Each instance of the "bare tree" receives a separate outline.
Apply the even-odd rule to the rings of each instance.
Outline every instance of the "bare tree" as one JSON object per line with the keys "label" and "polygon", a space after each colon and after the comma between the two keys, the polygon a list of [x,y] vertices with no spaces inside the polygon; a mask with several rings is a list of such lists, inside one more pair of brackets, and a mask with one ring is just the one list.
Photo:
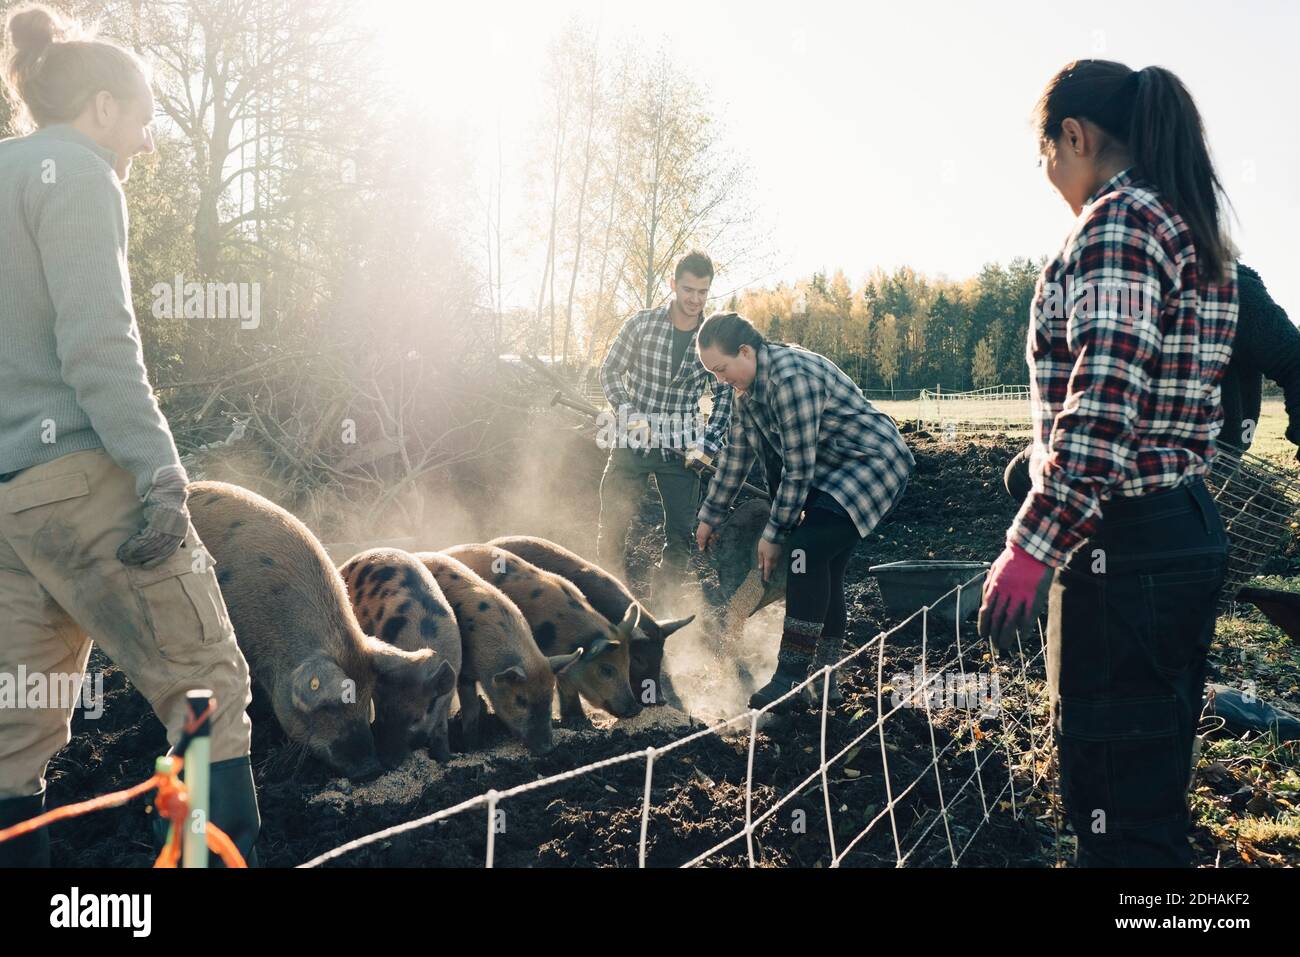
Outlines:
{"label": "bare tree", "polygon": [[592,302],[592,314],[588,319],[588,360],[605,351],[612,336],[612,323],[619,281],[626,267],[626,257],[621,257],[613,270],[612,281],[609,267],[611,254],[618,255],[615,246],[619,213],[624,207],[622,177],[628,142],[625,114],[635,63],[631,50],[626,48],[622,51],[617,92],[606,101],[604,123],[606,138],[604,170],[606,202],[603,233],[596,279],[596,289]]}
{"label": "bare tree", "polygon": [[[675,260],[692,246],[744,246],[749,240],[736,235],[751,217],[743,202],[746,182],[745,166],[724,153],[717,122],[697,84],[666,57],[657,55],[641,72],[639,88],[627,114],[631,163],[627,172],[627,206],[620,240],[627,258],[623,280],[636,308],[651,308],[662,298],[665,279]],[[725,249],[712,249],[719,261],[736,257]]]}
{"label": "bare tree", "polygon": [[282,0],[115,0],[94,4],[111,30],[154,63],[157,104],[189,143],[199,196],[194,223],[195,268],[200,275],[213,275],[235,263],[264,269],[292,264],[311,267],[305,227],[313,219],[309,208],[354,185],[341,171],[367,133],[360,122],[366,115],[361,74],[368,62],[360,54],[364,40],[345,16],[349,5],[343,0],[322,0],[308,4]]}
{"label": "bare tree", "polygon": [[542,133],[549,144],[547,179],[548,201],[547,226],[547,244],[538,296],[537,316],[540,323],[549,297],[549,355],[555,355],[555,284],[558,224],[560,215],[560,200],[567,158],[567,141],[574,94],[574,78],[569,69],[573,49],[581,40],[574,34],[579,28],[574,23],[551,43],[545,85],[547,101],[547,126]]}
{"label": "bare tree", "polygon": [[601,107],[599,46],[598,37],[593,37],[585,45],[587,54],[583,59],[583,68],[586,72],[584,79],[587,92],[583,106],[585,114],[585,135],[580,162],[580,178],[575,206],[575,214],[573,259],[566,305],[563,344],[563,362],[568,365],[570,336],[573,323],[573,308],[582,258],[584,235],[584,216],[588,200],[588,190],[596,149],[596,129]]}

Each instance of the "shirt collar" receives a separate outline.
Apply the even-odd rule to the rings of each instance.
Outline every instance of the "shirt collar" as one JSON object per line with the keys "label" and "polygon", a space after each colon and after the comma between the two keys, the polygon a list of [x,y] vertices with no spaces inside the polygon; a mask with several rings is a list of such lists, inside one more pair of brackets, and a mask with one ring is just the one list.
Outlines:
{"label": "shirt collar", "polygon": [[[676,299],[671,299],[656,310],[656,318],[665,323],[669,327],[670,331],[679,331],[672,321],[671,316],[671,308]],[[694,328],[690,331],[692,335],[697,333],[703,321],[703,316],[697,322]]]}
{"label": "shirt collar", "polygon": [[48,125],[37,130],[32,136],[42,136],[79,144],[89,149],[105,161],[111,168],[116,169],[118,157],[114,151],[102,146],[71,125],[62,123]]}
{"label": "shirt collar", "polygon": [[764,402],[770,371],[771,357],[769,344],[761,344],[756,351],[756,367],[755,376],[750,388],[746,394],[749,401]]}
{"label": "shirt collar", "polygon": [[1115,174],[1098,188],[1085,202],[1084,206],[1089,207],[1101,197],[1125,186],[1131,185],[1134,181],[1133,174],[1133,168],[1129,167]]}

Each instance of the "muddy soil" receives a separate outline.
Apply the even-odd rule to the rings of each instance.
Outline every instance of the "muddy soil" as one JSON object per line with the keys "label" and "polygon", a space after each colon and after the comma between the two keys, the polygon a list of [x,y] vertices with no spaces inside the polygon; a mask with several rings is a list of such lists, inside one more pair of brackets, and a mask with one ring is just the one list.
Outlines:
{"label": "muddy soil", "polygon": [[[876,672],[907,675],[919,661],[920,649],[905,642],[872,647],[842,679],[846,700],[827,717],[826,747],[831,755],[861,738],[828,772],[831,816],[838,851],[876,820],[843,861],[848,866],[893,866],[896,834],[909,863],[948,865],[955,849],[963,865],[998,866],[1050,864],[1051,827],[1041,820],[1018,824],[993,800],[1009,781],[1004,753],[995,748],[995,724],[966,709],[935,712],[932,732],[923,710],[901,709],[887,718],[884,745],[876,728]],[[255,697],[253,754],[263,817],[260,857],[265,866],[293,866],[353,838],[450,806],[493,788],[500,790],[626,752],[665,747],[712,717],[705,701],[692,715],[667,705],[647,710],[637,719],[617,723],[598,712],[589,730],[557,729],[557,749],[542,759],[529,758],[499,727],[489,724],[484,749],[439,766],[421,753],[375,782],[359,785],[343,781],[287,743],[260,697]],[[889,521],[859,549],[849,570],[850,637],[860,645],[888,626],[868,565],[902,558],[992,559],[1014,509],[1000,487],[1001,469],[1019,444],[1000,437],[951,444],[921,433],[908,436],[919,463],[906,497]],[[494,854],[497,866],[634,866],[638,858],[645,761],[640,758],[508,799],[501,804]],[[745,818],[749,728],[744,725],[725,735],[710,735],[656,758],[647,836],[649,866],[678,866],[741,831]],[[808,707],[756,735],[752,797],[754,818],[813,774],[815,778],[756,830],[754,861],[766,866],[827,866],[830,840],[820,774],[821,714]],[[119,670],[96,649],[92,666],[105,668],[105,712],[97,721],[76,714],[73,741],[51,763],[48,789],[53,806],[80,800],[143,780],[167,745],[161,726]],[[51,835],[54,864],[69,866],[146,866],[153,860],[146,801],[57,824]],[[482,866],[486,847],[486,808],[479,808],[349,854],[331,865]],[[630,561],[643,569],[654,558],[657,529],[650,523],[636,539]],[[749,851],[743,836],[708,859],[709,866],[748,864]],[[589,551],[594,547],[594,522],[568,528],[570,544]],[[775,648],[780,606],[762,620],[758,641]],[[569,489],[595,494],[597,478],[587,464]],[[951,812],[948,828],[936,814],[941,786]],[[892,818],[887,812],[886,768],[895,801]],[[953,651],[931,650],[933,668]],[[643,514],[653,522],[652,491]],[[502,527],[497,533],[541,530]],[[884,709],[893,708],[887,682]],[[937,750],[941,775],[930,765]],[[971,723],[987,732],[977,739]]]}
{"label": "muddy soil", "polygon": [[[1021,441],[998,435],[955,442],[914,432],[907,437],[918,464],[906,496],[894,514],[859,548],[849,568],[850,639],[871,645],[842,675],[846,700],[826,716],[826,754],[848,750],[827,772],[828,802],[817,770],[823,753],[821,711],[807,706],[773,726],[761,726],[754,742],[751,813],[755,820],[794,789],[801,789],[756,829],[752,851],[759,866],[828,866],[834,839],[845,866],[894,866],[900,849],[910,865],[950,866],[1051,866],[1063,845],[1057,838],[1044,749],[1031,750],[1024,730],[972,707],[894,710],[896,687],[921,661],[921,647],[912,639],[871,640],[894,623],[885,615],[870,564],[921,558],[989,561],[997,555],[1015,507],[1001,488],[1001,471]],[[554,753],[533,759],[489,720],[483,750],[460,754],[456,720],[452,726],[454,759],[443,767],[420,753],[373,783],[343,781],[287,743],[263,701],[255,694],[253,756],[264,821],[259,851],[264,866],[294,866],[354,838],[446,808],[492,789],[502,790],[624,753],[666,747],[729,709],[709,688],[737,685],[734,658],[746,658],[759,680],[779,638],[780,604],[752,618],[741,648],[724,649],[709,660],[669,651],[677,685],[694,693],[620,723],[595,711],[589,730],[557,729]],[[499,804],[494,864],[514,867],[635,866],[638,858],[646,759],[638,758],[509,798]],[[655,758],[646,844],[648,866],[678,866],[739,834],[705,862],[706,866],[746,866],[750,850],[743,836],[750,729],[744,723],[725,734],[711,734]],[[51,805],[65,805],[145,779],[167,744],[161,726],[122,674],[96,648],[91,666],[105,669],[105,711],[98,721],[75,715],[73,741],[52,760],[48,776]],[[58,866],[149,866],[153,858],[146,801],[57,824],[52,831],[52,860]],[[366,846],[328,866],[483,866],[488,812],[481,805],[450,819]],[[573,496],[592,498],[584,522],[539,515],[534,526],[486,531],[550,534],[587,553],[594,549],[594,506],[599,474],[588,456],[568,479],[555,478]],[[628,561],[643,576],[658,548],[651,489]],[[1028,691],[1005,669],[1001,692],[1011,714],[1027,699],[1035,701],[1036,727],[1043,728],[1041,675],[1031,674]],[[956,670],[956,649],[939,641],[927,649],[926,668]],[[968,673],[993,671],[972,640],[962,661]],[[878,671],[887,715],[883,740],[876,725]],[[1196,840],[1197,853],[1213,856],[1211,840]],[[1012,802],[1031,811],[1016,822]]]}

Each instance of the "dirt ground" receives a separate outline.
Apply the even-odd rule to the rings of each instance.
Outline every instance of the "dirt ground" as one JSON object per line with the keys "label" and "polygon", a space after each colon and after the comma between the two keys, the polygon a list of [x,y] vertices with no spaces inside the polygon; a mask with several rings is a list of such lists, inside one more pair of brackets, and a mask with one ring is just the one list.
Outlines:
{"label": "dirt ground", "polygon": [[[826,717],[827,753],[834,753],[868,730],[868,735],[828,771],[829,803],[818,776],[758,829],[754,843],[755,861],[763,866],[827,866],[831,860],[826,804],[839,852],[895,799],[892,817],[886,813],[844,859],[844,866],[895,866],[895,835],[909,865],[949,866],[955,849],[963,867],[1052,866],[1059,849],[1049,789],[1028,786],[1047,771],[1045,751],[1026,753],[1024,735],[966,709],[936,712],[932,724],[921,709],[901,709],[888,718],[884,740],[875,729],[877,668],[886,676],[911,673],[922,651],[914,642],[889,641],[878,659],[878,642],[841,679],[847,700]],[[354,786],[288,747],[264,703],[255,697],[253,756],[263,819],[259,852],[263,866],[294,866],[353,838],[454,805],[492,788],[501,790],[627,752],[664,747],[699,726],[707,707],[648,709],[635,719],[616,723],[597,713],[592,731],[556,731],[557,748],[543,759],[532,758],[489,721],[484,751],[461,755],[455,718],[452,727],[453,760],[442,767],[421,754],[374,782]],[[1015,508],[1001,487],[1001,470],[1021,444],[1002,435],[954,443],[920,433],[906,436],[919,464],[902,505],[857,552],[849,568],[850,638],[861,645],[889,625],[869,565],[902,559],[933,558],[989,561],[996,556]],[[646,762],[639,758],[502,801],[494,846],[497,867],[636,866]],[[748,729],[706,737],[656,758],[647,839],[648,866],[678,866],[740,831],[745,821]],[[123,676],[96,650],[91,667],[105,667],[105,714],[94,722],[76,714],[73,742],[52,761],[48,777],[53,806],[80,800],[143,780],[167,745],[161,726]],[[153,856],[144,801],[56,825],[51,834],[55,866],[149,866]],[[330,866],[483,866],[486,847],[487,811],[480,807],[344,856]],[[754,753],[752,814],[758,816],[818,768],[823,716],[811,708],[758,732]],[[780,606],[747,629],[746,640],[774,647]],[[1001,689],[1008,706],[1042,698],[1040,680],[1025,689],[1010,679]],[[707,860],[708,867],[748,864],[743,837]],[[952,648],[929,649],[929,668],[953,664]],[[1205,864],[1214,861],[1216,841],[1203,834],[1196,845]],[[972,640],[966,668],[989,671]],[[1017,822],[1010,813],[1012,800],[1031,810]],[[941,791],[950,813],[948,827],[938,815]]]}

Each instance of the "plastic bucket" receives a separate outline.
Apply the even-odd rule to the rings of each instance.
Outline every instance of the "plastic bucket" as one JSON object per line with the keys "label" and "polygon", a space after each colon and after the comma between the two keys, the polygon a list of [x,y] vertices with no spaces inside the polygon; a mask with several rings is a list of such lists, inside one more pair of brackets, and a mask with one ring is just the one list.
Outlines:
{"label": "plastic bucket", "polygon": [[[902,621],[926,605],[931,606],[927,617],[929,639],[933,641],[953,640],[956,622],[955,615],[959,610],[961,620],[965,621],[975,616],[981,604],[983,585],[989,562],[929,560],[904,560],[869,567],[869,573],[877,578],[887,615],[895,622]],[[921,633],[922,616],[918,614],[905,630],[917,636]],[[958,610],[955,589],[962,585]]]}

